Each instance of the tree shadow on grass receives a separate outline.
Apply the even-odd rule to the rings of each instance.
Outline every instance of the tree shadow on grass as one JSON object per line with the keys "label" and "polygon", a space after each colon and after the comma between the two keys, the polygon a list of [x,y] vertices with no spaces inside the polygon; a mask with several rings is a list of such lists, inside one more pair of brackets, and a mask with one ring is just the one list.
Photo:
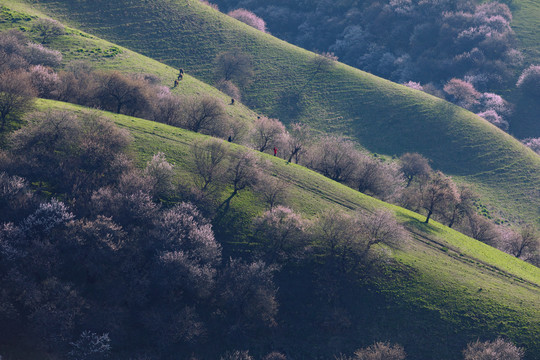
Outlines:
{"label": "tree shadow on grass", "polygon": [[420,219],[417,218],[410,215],[405,214],[401,214],[397,216],[403,221],[403,225],[408,229],[414,232],[421,232],[428,235],[439,235],[443,232],[438,228],[429,223],[426,223]]}

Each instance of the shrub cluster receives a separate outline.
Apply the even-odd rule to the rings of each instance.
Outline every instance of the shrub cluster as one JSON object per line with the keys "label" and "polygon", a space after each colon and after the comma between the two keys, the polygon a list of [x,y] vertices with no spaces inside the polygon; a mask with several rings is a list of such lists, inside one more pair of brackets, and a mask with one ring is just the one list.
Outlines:
{"label": "shrub cluster", "polygon": [[[216,240],[210,223],[192,203],[179,202],[173,167],[160,152],[152,157],[143,170],[136,169],[125,151],[131,140],[128,134],[107,120],[92,114],[76,116],[61,112],[33,114],[28,125],[13,133],[10,140],[10,150],[0,166],[0,205],[2,213],[0,228],[0,278],[3,285],[0,300],[2,342],[31,342],[32,348],[80,359],[102,359],[112,350],[117,354],[152,353],[163,359],[172,354],[186,356],[213,338],[220,337],[234,344],[238,337],[253,336],[275,325],[277,302],[273,274],[276,269],[261,260],[222,259],[222,247]],[[248,155],[230,159],[230,180],[236,193],[253,184],[253,170],[257,166]],[[160,199],[169,199],[168,206],[163,205]],[[51,193],[61,199],[48,198]]]}
{"label": "shrub cluster", "polygon": [[336,1],[331,4],[321,0],[313,2],[291,2],[275,4],[255,0],[216,0],[215,3],[226,9],[246,8],[267,21],[269,27],[276,36],[305,48],[333,52],[346,63],[397,82],[416,81],[440,84],[454,78],[472,77],[474,85],[480,87],[497,85],[511,80],[511,68],[521,62],[521,55],[515,48],[515,37],[510,25],[512,15],[507,5],[498,2],[480,3],[470,0],[446,1],[364,1],[359,3],[346,1]]}
{"label": "shrub cluster", "polygon": [[62,60],[61,54],[57,51],[50,50],[39,44],[29,42],[23,33],[17,30],[0,31],[0,133],[4,130],[8,122],[19,120],[24,112],[29,109],[35,96],[52,93],[55,89],[58,79],[51,67],[59,66]]}

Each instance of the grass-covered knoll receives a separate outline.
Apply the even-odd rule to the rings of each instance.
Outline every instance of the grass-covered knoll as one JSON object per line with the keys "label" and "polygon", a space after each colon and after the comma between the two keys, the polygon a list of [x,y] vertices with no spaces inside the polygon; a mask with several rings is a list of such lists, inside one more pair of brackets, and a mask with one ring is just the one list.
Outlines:
{"label": "grass-covered knoll", "polygon": [[[160,62],[76,29],[67,27],[64,35],[52,39],[46,46],[62,53],[64,66],[73,61],[81,60],[89,62],[97,70],[114,70],[134,74],[149,74],[157,76],[161,80],[162,85],[172,88],[174,79],[178,76],[178,70]],[[31,31],[33,21],[47,16],[33,8],[23,4],[9,2],[5,4],[0,4],[0,31],[14,28],[19,29],[27,33],[31,40],[39,42],[37,35]],[[186,73],[178,87],[170,90],[174,93],[180,95],[209,95],[219,98],[226,104],[230,101],[229,97],[212,87]],[[229,116],[242,121],[252,121],[257,115],[241,103],[237,103],[236,106],[227,106],[226,110]]]}
{"label": "grass-covered knoll", "polygon": [[[397,217],[409,230],[411,239],[389,252],[398,264],[386,267],[386,273],[375,281],[373,291],[358,297],[353,296],[357,290],[351,289],[347,301],[362,322],[351,326],[346,337],[338,348],[357,347],[359,342],[368,344],[382,338],[401,343],[410,350],[411,358],[458,358],[466,342],[480,338],[494,338],[498,335],[506,336],[527,349],[528,359],[537,359],[540,352],[540,269],[521,261],[436,223],[423,224],[423,217],[401,208],[389,205],[364,195],[304,168],[267,155],[257,153],[261,160],[266,160],[265,176],[276,176],[290,183],[287,205],[309,217],[320,211],[353,210],[362,209],[370,211],[384,206],[395,212]],[[176,165],[176,171],[183,182],[190,183],[192,178],[191,170],[190,144],[204,140],[204,136],[164,125],[121,115],[107,114],[120,126],[128,130],[135,139],[132,148],[140,164],[144,164],[155,152],[165,152],[168,161]],[[332,339],[326,331],[319,332],[314,328],[309,328],[311,317],[301,319],[294,309],[295,302],[288,297],[295,293],[289,286],[316,269],[306,267],[312,264],[303,267],[279,284],[282,293],[280,303],[280,318],[288,325],[283,328],[284,333],[290,332],[290,338],[281,341],[304,354],[315,354],[317,349],[331,346]],[[235,233],[229,245],[234,250],[244,239],[244,230],[253,217],[265,210],[263,204],[253,192],[245,192],[231,200],[231,219],[236,226],[230,233]],[[40,110],[54,109],[81,112],[85,108],[58,102],[41,100],[36,104]],[[226,143],[234,152],[240,149],[239,145]],[[307,326],[310,331],[298,333],[302,326]],[[222,197],[227,198],[229,190],[223,189]]]}
{"label": "grass-covered knoll", "polygon": [[433,160],[434,167],[469,182],[473,183],[488,204],[502,212],[505,218],[520,217],[529,221],[539,221],[540,158],[506,134],[470,113],[431,96],[403,87],[341,64],[336,64],[326,71],[314,74],[313,54],[288,44],[228,17],[195,0],[155,1],[81,1],[77,2],[48,0],[31,3],[50,15],[161,61],[180,67],[208,82],[213,82],[214,59],[218,53],[232,49],[249,53],[255,66],[255,76],[252,83],[244,89],[244,102],[258,111],[286,122],[303,121],[322,131],[344,133],[359,140],[369,151],[398,156],[407,151],[416,151]]}

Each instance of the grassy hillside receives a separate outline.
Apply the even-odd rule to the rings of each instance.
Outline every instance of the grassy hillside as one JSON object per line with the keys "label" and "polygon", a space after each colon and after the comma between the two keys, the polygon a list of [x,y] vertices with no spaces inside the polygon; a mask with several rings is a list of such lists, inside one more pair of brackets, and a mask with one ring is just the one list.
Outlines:
{"label": "grassy hillside", "polygon": [[540,3],[534,0],[514,0],[509,4],[513,13],[513,18],[512,27],[516,33],[527,64],[538,64],[540,61],[540,45],[538,31],[540,27]]}
{"label": "grassy hillside", "polygon": [[[422,223],[423,217],[404,209],[392,206],[364,195],[304,168],[264,154],[256,153],[269,164],[265,171],[290,183],[288,206],[311,217],[316,211],[354,210],[361,209],[371,210],[382,207],[391,209],[410,232],[411,239],[390,252],[397,264],[387,266],[384,274],[375,280],[372,289],[358,296],[357,289],[348,290],[350,305],[355,312],[351,315],[355,321],[337,349],[351,349],[378,340],[386,339],[402,343],[408,351],[411,359],[440,358],[458,358],[461,350],[468,341],[493,338],[499,335],[506,336],[527,349],[528,359],[540,359],[540,269],[523,262],[434,222],[428,225]],[[121,115],[107,114],[120,126],[129,130],[134,138],[133,148],[140,163],[144,163],[156,152],[163,151],[170,162],[175,164],[179,176],[188,183],[191,178],[189,148],[191,143],[202,140],[204,136],[164,125]],[[298,318],[305,310],[298,312],[291,297],[291,283],[299,282],[315,269],[305,267],[285,276],[287,280],[279,285],[282,293],[280,313],[285,333],[281,346],[293,348],[308,358],[322,348],[336,346],[326,330],[319,331],[309,325],[317,311],[306,318]],[[244,193],[232,200],[231,216],[245,223],[265,209],[254,193]],[[55,109],[79,112],[85,108],[58,102],[40,100],[37,105],[42,110]],[[235,228],[237,236],[229,239],[228,249],[234,252],[236,241],[242,241],[244,226]],[[240,147],[234,144],[226,144],[234,150]]]}
{"label": "grassy hillside", "polygon": [[341,64],[337,64],[327,71],[314,76],[313,54],[255,30],[201,4],[198,0],[122,1],[62,1],[46,0],[32,3],[46,13],[163,62],[186,69],[187,73],[213,83],[213,60],[219,52],[236,49],[249,53],[253,58],[256,74],[253,82],[244,91],[244,102],[254,109],[267,115],[280,118],[283,122],[302,121],[320,130],[343,133],[357,139],[370,151],[398,156],[407,151],[416,151],[433,160],[434,167],[465,181],[473,183],[490,207],[500,211],[504,218],[520,217],[532,222],[540,220],[540,158],[506,134],[470,113],[436,98],[389,82]]}
{"label": "grassy hillside", "polygon": [[[62,52],[64,65],[76,60],[82,60],[90,62],[95,69],[110,70],[116,70],[128,73],[152,74],[162,80],[162,84],[172,88],[174,79],[178,76],[178,70],[169,66],[125,48],[72,28],[66,28],[66,34],[54,39],[47,46]],[[14,3],[5,4],[2,1],[0,11],[0,30],[15,28],[23,30],[32,38],[34,34],[30,32],[32,20],[47,16],[32,7]],[[229,103],[230,98],[213,87],[191,76],[187,73],[178,87],[170,90],[174,93],[182,95],[195,95],[208,94]],[[251,121],[256,117],[256,113],[240,103],[236,105],[225,107],[228,115],[240,121]]]}
{"label": "grassy hillside", "polygon": [[[391,255],[398,264],[386,267],[386,273],[375,281],[372,290],[351,289],[349,299],[355,322],[350,327],[346,338],[339,341],[311,325],[312,317],[305,324],[299,314],[307,311],[299,304],[280,308],[281,322],[290,323],[281,345],[293,348],[309,357],[321,348],[353,349],[377,340],[390,340],[406,345],[412,359],[443,357],[456,359],[467,341],[504,335],[526,348],[530,359],[537,359],[540,352],[540,270],[437,224],[423,225],[421,216],[370,198],[303,168],[266,155],[260,155],[272,164],[267,173],[283,178],[291,184],[289,206],[309,216],[320,210],[391,208],[411,232],[412,240],[393,250]],[[417,147],[430,157],[429,151],[436,153],[449,171],[469,179],[480,179],[478,187],[508,210],[518,211],[519,204],[538,189],[538,158],[497,130],[456,107],[341,65],[337,66],[312,84],[306,85],[305,80],[310,74],[309,54],[271,38],[267,50],[253,39],[258,53],[279,58],[279,62],[269,63],[258,57],[258,71],[267,65],[284,72],[278,77],[257,75],[257,81],[247,90],[259,95],[248,95],[248,101],[264,112],[278,111],[284,116],[292,116],[281,105],[291,104],[275,98],[277,85],[288,86],[293,79],[298,89],[304,88],[302,101],[306,108],[295,117],[303,119],[313,115],[312,124],[322,129],[341,131],[357,136],[372,150],[394,154],[407,147]],[[174,79],[176,70],[122,48],[73,29],[51,45],[64,51],[66,61],[78,58],[91,58],[98,67],[153,73],[164,79]],[[142,165],[157,151],[165,151],[169,160],[177,165],[178,175],[189,182],[190,176],[189,144],[204,137],[183,130],[124,116],[109,114],[120,126],[127,128],[135,138],[133,149]],[[230,239],[229,252],[241,247],[243,225],[263,210],[253,193],[244,193],[232,201],[232,208],[238,227],[237,237]],[[210,93],[228,99],[212,88],[188,76],[177,91],[187,93]],[[49,101],[38,101],[38,108],[83,111],[80,107]],[[227,107],[233,117],[247,121],[256,115],[245,107]],[[191,62],[193,73],[209,78],[211,64]],[[287,284],[298,282],[313,269],[305,268],[293,274]],[[312,90],[322,88],[320,81],[332,84],[325,98]],[[242,32],[256,39],[268,38],[241,26]],[[342,101],[328,110],[318,103],[338,99]],[[423,141],[430,138],[445,148],[437,149]],[[536,199],[532,199],[527,210],[534,218]],[[282,289],[282,297],[294,296],[290,286]],[[33,12],[22,3],[16,8],[22,12]],[[358,114],[354,121],[341,114]],[[203,12],[197,1],[189,6]],[[154,2],[148,2],[152,9],[160,10]],[[265,78],[270,88],[259,85]],[[454,149],[452,154],[443,154],[444,150]],[[496,194],[513,188],[507,195]],[[318,309],[309,309],[313,318]],[[236,29],[237,24],[230,22],[230,29]],[[496,180],[516,182],[498,184]],[[218,20],[222,16],[208,12]],[[27,21],[23,19],[19,25],[24,27]],[[179,63],[191,73],[190,67]],[[6,28],[14,23],[2,23]],[[466,159],[451,161],[453,157]],[[299,68],[302,72],[292,77]],[[392,114],[398,108],[402,113]],[[371,140],[369,134],[378,134]],[[141,31],[138,36],[147,36]]]}

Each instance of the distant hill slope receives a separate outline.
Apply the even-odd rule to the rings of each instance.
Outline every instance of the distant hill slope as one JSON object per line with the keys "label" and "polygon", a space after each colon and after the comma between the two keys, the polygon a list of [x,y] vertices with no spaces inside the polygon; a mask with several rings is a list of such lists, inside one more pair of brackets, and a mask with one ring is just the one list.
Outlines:
{"label": "distant hill slope", "polygon": [[327,71],[314,76],[313,54],[267,35],[211,9],[196,0],[174,0],[64,1],[46,0],[32,3],[50,15],[80,26],[84,29],[166,63],[187,69],[187,73],[211,83],[214,57],[220,52],[235,49],[251,54],[254,61],[256,73],[254,80],[244,91],[244,102],[254,109],[287,122],[302,121],[320,130],[347,134],[357,139],[370,151],[398,156],[407,151],[416,151],[433,160],[434,167],[465,181],[473,183],[489,206],[501,211],[505,218],[520,217],[531,222],[540,220],[540,157],[506,134],[467,111],[425,94],[403,87],[341,64],[336,64]]}
{"label": "distant hill slope", "polygon": [[540,2],[533,0],[514,0],[509,2],[513,15],[513,21],[511,25],[515,32],[520,43],[520,47],[525,56],[525,61],[529,64],[540,64],[540,36],[539,32],[540,28]]}
{"label": "distant hill slope", "polygon": [[[399,265],[376,281],[374,292],[387,300],[367,309],[366,299],[356,299],[354,305],[361,312],[370,312],[370,317],[352,327],[349,341],[355,344],[389,338],[415,350],[410,353],[412,359],[438,358],[455,359],[467,342],[473,340],[506,336],[527,349],[528,359],[540,359],[540,269],[512,257],[434,222],[428,225],[422,223],[423,217],[401,208],[389,205],[355,191],[302,167],[268,155],[254,152],[269,164],[265,171],[268,176],[275,175],[290,184],[288,206],[309,216],[320,210],[329,211],[386,208],[391,209],[410,232],[411,239],[390,253]],[[164,152],[170,162],[175,164],[179,176],[189,182],[191,176],[190,143],[203,140],[205,136],[169,126],[116,114],[104,113],[120,126],[129,130],[135,140],[133,147],[141,165],[159,151]],[[331,341],[324,330],[310,329],[308,333],[294,334],[289,340],[298,351],[308,354]],[[248,221],[264,210],[261,202],[255,201],[257,194],[245,193],[233,199],[230,210]],[[52,101],[40,100],[37,107],[43,110],[54,109],[76,112],[85,111],[83,107]],[[285,316],[299,316],[289,312],[289,300],[284,293],[280,310]],[[293,322],[302,319],[286,318],[287,326],[305,326]],[[372,327],[385,330],[383,334],[368,330]],[[236,227],[235,231],[240,238],[244,229]],[[226,143],[234,151],[242,147]],[[313,270],[304,267],[300,272]]]}

